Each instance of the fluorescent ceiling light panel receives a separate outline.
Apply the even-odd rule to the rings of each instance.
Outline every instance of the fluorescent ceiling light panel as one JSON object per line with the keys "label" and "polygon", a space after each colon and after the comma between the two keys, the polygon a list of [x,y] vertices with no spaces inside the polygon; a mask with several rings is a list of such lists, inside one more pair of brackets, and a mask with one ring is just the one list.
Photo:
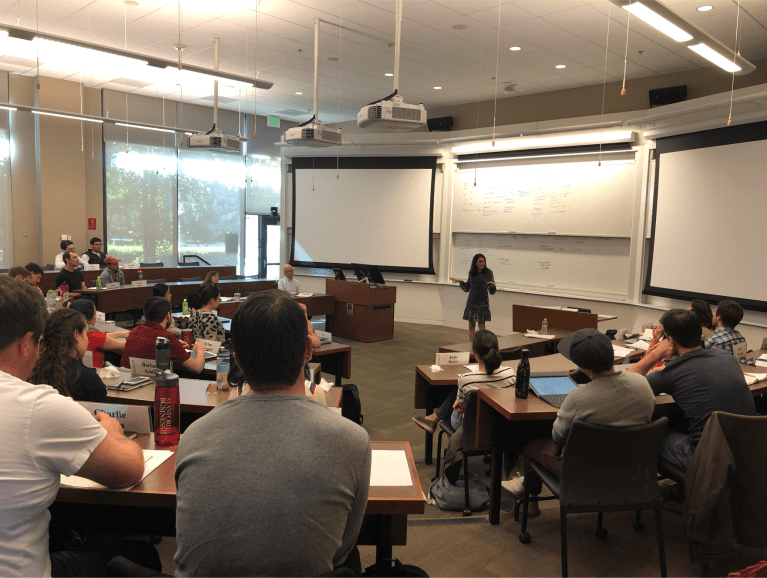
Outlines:
{"label": "fluorescent ceiling light panel", "polygon": [[701,56],[728,72],[738,72],[742,70],[742,68],[730,60],[704,43],[693,45],[689,45],[688,48],[689,48]]}
{"label": "fluorescent ceiling light panel", "polygon": [[39,37],[33,40],[32,44],[38,46],[40,57],[47,62],[78,62],[87,63],[88,69],[99,69],[107,67],[114,71],[116,69],[121,71],[144,67],[149,63],[145,60],[113,54]]}
{"label": "fluorescent ceiling light panel", "polygon": [[629,143],[635,140],[634,131],[599,131],[577,132],[554,135],[545,135],[525,137],[517,137],[505,139],[497,139],[494,147],[491,141],[482,141],[475,143],[453,147],[450,151],[455,154],[464,154],[547,148],[553,148],[571,146],[580,146],[594,144],[624,142]]}
{"label": "fluorescent ceiling light panel", "polygon": [[5,110],[12,111],[16,111],[17,109],[13,107],[5,106],[0,106],[0,109]]}
{"label": "fluorescent ceiling light panel", "polygon": [[103,123],[103,120],[83,117],[76,116],[72,115],[62,114],[47,112],[35,110],[30,111],[34,114],[39,114],[48,116],[52,116],[65,118],[90,122]]}
{"label": "fluorescent ceiling light panel", "polygon": [[[557,153],[534,155],[526,155],[522,156],[506,157],[487,159],[475,159],[455,160],[454,164],[475,163],[482,163],[504,161],[510,161],[534,159],[545,158],[555,158],[581,156],[593,156],[615,154],[624,154],[632,152],[629,148],[625,150],[608,150],[599,152],[597,151],[569,153]],[[603,161],[603,164],[608,162],[618,164],[626,161]]]}
{"label": "fluorescent ceiling light panel", "polygon": [[113,123],[117,126],[121,126],[131,128],[147,130],[162,132],[169,133],[175,133],[175,130],[165,129],[156,127],[144,126],[126,123]]}
{"label": "fluorescent ceiling light panel", "polygon": [[640,2],[634,3],[622,6],[622,7],[645,22],[678,42],[686,42],[693,39],[693,36],[682,29]]}

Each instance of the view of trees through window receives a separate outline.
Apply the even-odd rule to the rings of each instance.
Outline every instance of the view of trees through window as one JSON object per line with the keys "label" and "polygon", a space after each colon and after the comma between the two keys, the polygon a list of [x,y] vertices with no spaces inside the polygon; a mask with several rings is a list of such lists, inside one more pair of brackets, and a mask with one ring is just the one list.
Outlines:
{"label": "view of trees through window", "polygon": [[185,255],[196,255],[214,265],[239,265],[245,245],[241,240],[247,203],[254,206],[257,212],[269,213],[269,207],[279,206],[280,176],[280,162],[278,158],[255,155],[247,157],[204,150],[176,149],[172,147],[133,145],[127,154],[124,143],[106,142],[107,251],[125,262],[162,262],[167,266],[172,266]]}

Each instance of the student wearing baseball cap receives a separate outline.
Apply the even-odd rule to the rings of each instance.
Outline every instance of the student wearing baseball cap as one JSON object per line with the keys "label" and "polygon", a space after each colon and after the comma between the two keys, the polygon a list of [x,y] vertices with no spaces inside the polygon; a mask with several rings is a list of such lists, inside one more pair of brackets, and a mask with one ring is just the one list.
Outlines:
{"label": "student wearing baseball cap", "polygon": [[[570,334],[561,340],[558,347],[559,352],[574,363],[592,380],[588,383],[571,391],[562,403],[553,426],[551,438],[539,438],[528,443],[524,450],[525,457],[533,458],[558,477],[560,472],[561,451],[575,419],[600,425],[622,427],[639,425],[650,421],[655,407],[655,397],[648,381],[638,374],[617,370],[614,366],[614,354],[611,342],[607,336],[592,328],[585,328]],[[523,477],[518,477],[501,484],[517,500],[524,496]],[[537,515],[540,511],[536,502],[531,502],[530,515]]]}
{"label": "student wearing baseball cap", "polygon": [[124,273],[119,267],[119,260],[113,256],[108,256],[103,259],[105,268],[100,275],[103,284],[119,282],[121,286],[125,284]]}

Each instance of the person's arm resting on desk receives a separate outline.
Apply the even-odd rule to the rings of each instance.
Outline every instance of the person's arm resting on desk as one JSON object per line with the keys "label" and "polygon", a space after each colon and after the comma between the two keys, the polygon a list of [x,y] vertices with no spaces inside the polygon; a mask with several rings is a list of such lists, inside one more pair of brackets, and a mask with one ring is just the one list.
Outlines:
{"label": "person's arm resting on desk", "polygon": [[77,475],[110,487],[124,487],[133,485],[142,479],[144,468],[144,461],[142,449],[134,442],[126,438],[123,433],[122,427],[118,421],[105,413],[101,412],[95,416],[107,433],[101,443],[93,450],[83,466],[78,470]]}
{"label": "person's arm resting on desk", "polygon": [[673,347],[668,340],[663,340],[658,343],[657,347],[647,352],[644,357],[626,371],[637,373],[646,376],[658,362],[664,359],[670,359],[675,353]]}
{"label": "person's arm resting on desk", "polygon": [[181,352],[186,356],[186,360],[181,362],[182,367],[186,370],[197,374],[201,373],[204,368],[205,362],[205,348],[201,342],[195,342],[192,348],[196,355],[197,356],[193,358],[183,350],[183,347],[180,342],[174,337],[171,341],[171,348],[172,346],[171,356],[183,359],[183,357],[175,353],[173,346],[174,341],[181,348]]}

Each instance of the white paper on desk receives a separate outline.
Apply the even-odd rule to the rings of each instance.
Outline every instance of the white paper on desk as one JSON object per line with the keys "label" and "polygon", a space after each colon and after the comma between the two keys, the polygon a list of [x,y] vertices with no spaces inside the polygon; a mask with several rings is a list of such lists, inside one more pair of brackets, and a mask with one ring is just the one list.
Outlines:
{"label": "white paper on desk", "polygon": [[645,341],[641,340],[639,340],[635,342],[630,344],[627,344],[628,347],[636,349],[644,350],[646,351],[649,347],[649,343]]}
{"label": "white paper on desk", "polygon": [[633,353],[632,349],[615,345],[611,346],[613,347],[614,353],[616,357],[625,357]]}
{"label": "white paper on desk", "polygon": [[412,485],[412,480],[407,460],[406,454],[404,450],[372,450],[372,464],[370,480],[370,486],[408,486]]}
{"label": "white paper on desk", "polygon": [[653,338],[653,329],[654,328],[650,327],[645,329],[641,339],[651,341]]}
{"label": "white paper on desk", "polygon": [[523,335],[528,338],[533,338],[545,340],[549,340],[553,339],[556,335],[542,335],[538,333],[532,332],[528,332]]}
{"label": "white paper on desk", "polygon": [[296,296],[296,297],[301,298],[309,297],[313,296],[313,293],[298,293]]}
{"label": "white paper on desk", "polygon": [[746,382],[749,386],[764,380],[767,379],[767,373],[744,373],[745,378]]}
{"label": "white paper on desk", "polygon": [[767,361],[756,360],[755,363],[756,366],[763,367],[767,367]]}
{"label": "white paper on desk", "polygon": [[220,302],[224,303],[234,301],[234,297],[227,297],[221,296],[220,298]]}
{"label": "white paper on desk", "polygon": [[477,364],[467,364],[463,366],[470,371],[475,372],[479,370],[479,365]]}
{"label": "white paper on desk", "polygon": [[767,361],[767,354],[762,354],[756,359],[760,360]]}
{"label": "white paper on desk", "polygon": [[[144,472],[140,481],[146,477],[171,456],[173,455],[173,451],[167,450],[150,450],[144,449],[143,452],[145,463]],[[61,484],[69,487],[101,489],[102,490],[125,491],[132,489],[135,485],[123,488],[110,488],[88,479],[75,475],[69,476],[61,475]]]}

